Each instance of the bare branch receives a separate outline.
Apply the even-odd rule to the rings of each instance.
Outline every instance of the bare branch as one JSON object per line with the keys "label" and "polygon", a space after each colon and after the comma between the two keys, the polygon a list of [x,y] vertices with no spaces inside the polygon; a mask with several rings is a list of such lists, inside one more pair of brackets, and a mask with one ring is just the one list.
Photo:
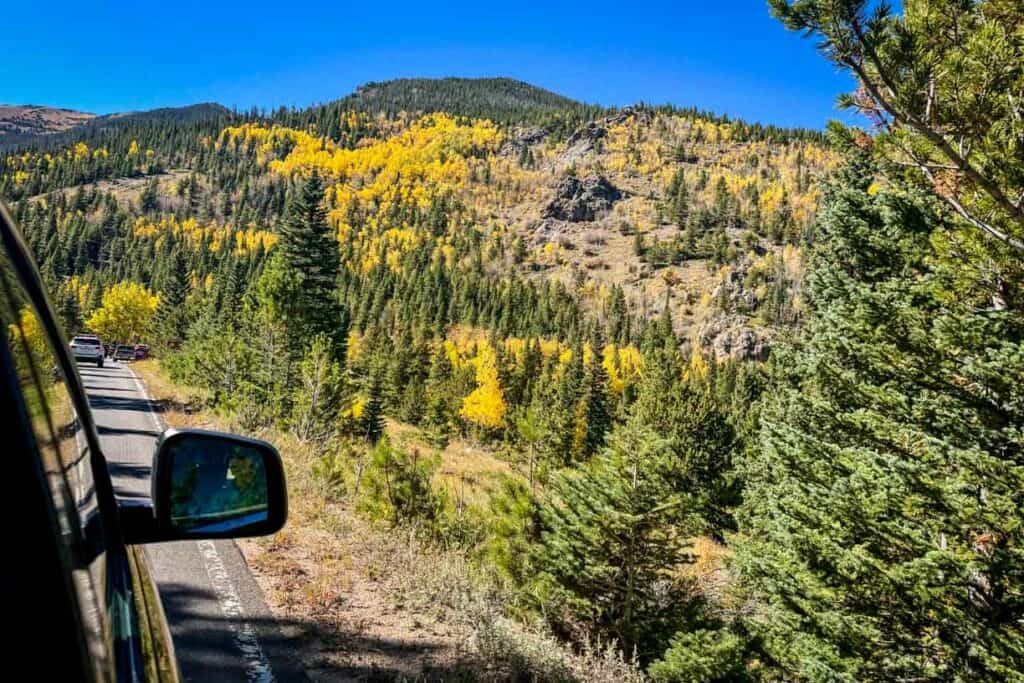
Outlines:
{"label": "bare branch", "polygon": [[933,74],[929,79],[929,83],[928,92],[925,109],[925,117],[930,123],[933,122],[932,112],[932,108],[935,98],[936,91],[935,86],[935,79]]}

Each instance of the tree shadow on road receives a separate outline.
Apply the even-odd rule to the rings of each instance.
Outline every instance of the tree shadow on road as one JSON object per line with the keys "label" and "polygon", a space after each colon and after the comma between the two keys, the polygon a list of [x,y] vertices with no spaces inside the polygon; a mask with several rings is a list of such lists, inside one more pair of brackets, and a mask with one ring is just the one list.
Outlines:
{"label": "tree shadow on road", "polygon": [[111,396],[88,395],[90,405],[93,410],[119,410],[145,412],[160,412],[160,403],[137,397],[126,398]]}

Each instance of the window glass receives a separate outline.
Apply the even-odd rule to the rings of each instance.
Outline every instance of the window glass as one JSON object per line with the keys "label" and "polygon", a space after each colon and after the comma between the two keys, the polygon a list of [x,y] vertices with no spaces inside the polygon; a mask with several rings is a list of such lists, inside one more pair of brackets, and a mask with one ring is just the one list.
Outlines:
{"label": "window glass", "polygon": [[105,617],[103,591],[105,576],[103,533],[88,446],[61,367],[54,340],[50,339],[35,310],[30,306],[4,250],[0,247],[0,324],[5,342],[14,361],[19,387],[31,422],[43,469],[46,475],[66,556],[71,566],[73,583],[78,595],[89,643],[98,662],[106,659]]}

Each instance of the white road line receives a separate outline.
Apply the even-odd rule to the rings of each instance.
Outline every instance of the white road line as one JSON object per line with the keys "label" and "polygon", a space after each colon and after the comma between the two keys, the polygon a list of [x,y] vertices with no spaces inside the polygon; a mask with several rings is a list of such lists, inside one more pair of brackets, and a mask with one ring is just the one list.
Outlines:
{"label": "white road line", "polygon": [[158,433],[163,432],[163,427],[159,418],[156,413],[152,408],[153,402],[148,393],[143,383],[131,367],[125,366],[132,378],[136,386],[143,397],[147,401],[148,413]]}
{"label": "white road line", "polygon": [[241,652],[246,663],[246,678],[251,683],[272,683],[274,678],[270,665],[259,644],[255,630],[250,623],[244,620],[244,610],[236,589],[226,568],[218,553],[213,540],[196,541],[213,589],[217,596],[222,611],[228,618],[235,642]]}
{"label": "white road line", "polygon": [[[215,543],[211,540],[196,541],[196,545],[222,612],[227,618],[234,640],[242,655],[245,665],[247,682],[252,683],[273,683],[275,679],[271,666],[258,641],[256,629],[245,619],[244,609],[233,581],[218,552]],[[149,406],[148,412],[158,433],[164,430],[159,417],[152,409],[152,401],[143,383],[131,367],[125,366],[137,387]]]}

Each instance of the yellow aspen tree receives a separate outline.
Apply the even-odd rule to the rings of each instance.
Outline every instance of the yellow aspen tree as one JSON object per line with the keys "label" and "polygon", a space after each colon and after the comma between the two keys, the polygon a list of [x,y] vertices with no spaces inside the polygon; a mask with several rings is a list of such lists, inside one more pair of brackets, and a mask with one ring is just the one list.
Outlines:
{"label": "yellow aspen tree", "polygon": [[102,306],[93,313],[86,322],[87,328],[107,339],[124,342],[140,341],[147,333],[160,298],[138,283],[126,281],[114,285],[103,294]]}
{"label": "yellow aspen tree", "polygon": [[475,360],[477,388],[464,398],[460,414],[468,421],[486,429],[499,429],[505,426],[504,418],[506,407],[502,391],[499,383],[495,352],[488,342],[483,341],[478,344],[478,352]]}

